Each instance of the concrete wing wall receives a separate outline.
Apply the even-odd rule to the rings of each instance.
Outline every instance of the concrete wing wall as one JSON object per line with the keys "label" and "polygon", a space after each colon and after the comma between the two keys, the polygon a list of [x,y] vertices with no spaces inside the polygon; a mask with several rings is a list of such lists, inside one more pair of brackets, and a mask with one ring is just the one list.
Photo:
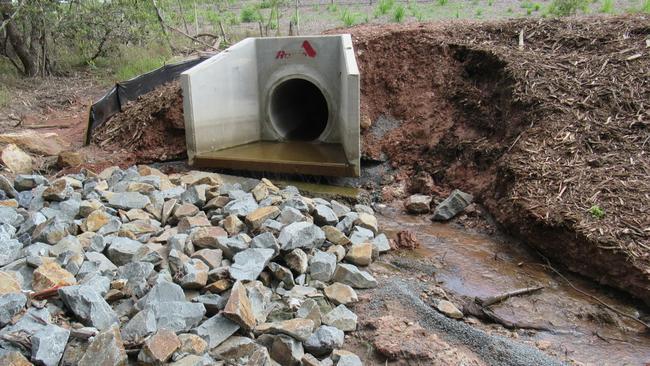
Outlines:
{"label": "concrete wing wall", "polygon": [[340,60],[340,98],[339,121],[338,127],[340,136],[348,162],[354,166],[356,174],[360,176],[360,83],[359,72],[353,48],[351,37],[349,34],[341,35],[341,52],[342,56]]}
{"label": "concrete wing wall", "polygon": [[242,41],[183,73],[181,79],[184,96],[184,108],[188,153],[190,164],[196,154],[217,150],[260,140],[259,103],[255,41],[251,38]]}

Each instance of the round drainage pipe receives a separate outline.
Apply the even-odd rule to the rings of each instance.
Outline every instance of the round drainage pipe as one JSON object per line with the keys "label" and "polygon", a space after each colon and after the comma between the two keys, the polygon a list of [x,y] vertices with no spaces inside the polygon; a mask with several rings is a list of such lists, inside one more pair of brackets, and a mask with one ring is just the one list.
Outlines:
{"label": "round drainage pipe", "polygon": [[286,140],[309,141],[317,140],[326,129],[329,121],[329,108],[327,100],[320,88],[312,82],[303,78],[293,77],[279,83],[270,91],[269,106],[269,118],[276,131]]}

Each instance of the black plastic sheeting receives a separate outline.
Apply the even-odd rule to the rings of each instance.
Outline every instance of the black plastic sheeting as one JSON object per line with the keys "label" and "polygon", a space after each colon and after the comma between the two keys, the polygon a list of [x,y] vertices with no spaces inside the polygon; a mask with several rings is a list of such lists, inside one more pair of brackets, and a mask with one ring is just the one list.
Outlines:
{"label": "black plastic sheeting", "polygon": [[137,99],[138,96],[145,94],[164,84],[177,79],[182,72],[207,59],[207,57],[200,57],[173,64],[169,64],[147,73],[138,76],[127,81],[119,82],[99,100],[92,105],[90,109],[85,144],[89,144],[92,136],[92,132],[98,127],[102,125],[115,114],[121,112],[123,107],[130,101]]}

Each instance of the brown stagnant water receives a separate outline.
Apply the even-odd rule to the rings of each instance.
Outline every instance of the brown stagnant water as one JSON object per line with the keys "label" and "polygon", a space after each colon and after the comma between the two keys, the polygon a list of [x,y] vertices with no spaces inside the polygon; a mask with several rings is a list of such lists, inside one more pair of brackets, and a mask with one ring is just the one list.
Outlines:
{"label": "brown stagnant water", "polygon": [[[644,365],[650,362],[650,337],[638,323],[615,315],[592,299],[571,288],[567,283],[545,266],[542,258],[532,255],[525,245],[503,237],[478,234],[450,224],[432,223],[427,216],[413,216],[402,213],[399,209],[388,207],[380,211],[378,216],[381,226],[389,236],[401,230],[408,230],[415,233],[421,244],[419,249],[403,254],[414,259],[431,261],[438,268],[436,279],[443,288],[455,298],[492,296],[516,289],[540,285],[546,287],[537,293],[512,298],[490,308],[497,314],[506,319],[551,328],[555,332],[541,331],[518,331],[521,341],[545,346],[540,348],[564,361],[577,361],[585,364]],[[638,315],[643,306],[632,301],[625,295],[572,275],[565,275],[574,286],[629,314]],[[496,328],[483,325],[478,325],[487,330]]]}

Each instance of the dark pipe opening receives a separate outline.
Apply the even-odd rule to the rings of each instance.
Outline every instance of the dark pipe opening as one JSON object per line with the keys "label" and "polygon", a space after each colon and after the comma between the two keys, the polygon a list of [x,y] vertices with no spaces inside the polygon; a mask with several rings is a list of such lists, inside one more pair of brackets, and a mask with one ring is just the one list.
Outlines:
{"label": "dark pipe opening", "polygon": [[318,87],[310,81],[297,78],[287,80],[278,85],[272,92],[270,100],[270,117],[272,122],[278,131],[285,138],[291,140],[311,141],[317,139],[325,129],[327,125],[329,113],[327,102],[324,96]]}

